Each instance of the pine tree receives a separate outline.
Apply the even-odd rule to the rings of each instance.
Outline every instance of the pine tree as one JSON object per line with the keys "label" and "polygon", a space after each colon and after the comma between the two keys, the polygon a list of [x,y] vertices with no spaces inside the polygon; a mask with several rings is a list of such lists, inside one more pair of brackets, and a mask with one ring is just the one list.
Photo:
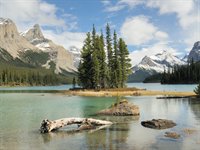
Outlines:
{"label": "pine tree", "polygon": [[194,91],[197,95],[199,98],[200,96],[200,82],[197,87],[196,87]]}
{"label": "pine tree", "polygon": [[108,85],[109,87],[113,87],[113,83],[112,79],[113,81],[112,76],[113,78],[112,65],[113,54],[112,47],[112,42],[110,28],[109,24],[107,24],[106,29],[106,40],[107,52],[108,66]]}
{"label": "pine tree", "polygon": [[99,37],[100,36],[96,35],[96,30],[94,25],[93,24],[92,37],[92,68],[91,66],[92,74],[92,83],[93,83],[91,88],[92,88],[96,89],[99,85],[100,79],[99,77],[100,73],[99,56],[100,51],[99,46],[99,44],[98,44],[100,40],[99,41]]}
{"label": "pine tree", "polygon": [[128,76],[130,75],[131,71],[131,65],[130,61],[131,61],[129,57],[129,52],[127,48],[127,46],[122,38],[120,38],[119,41],[119,54],[120,52],[119,57],[120,55],[121,70],[122,78],[121,83],[121,87],[124,87],[126,82],[127,82]]}
{"label": "pine tree", "polygon": [[118,44],[116,31],[114,31],[113,40],[113,44],[114,52],[113,59],[112,64],[113,62],[112,67],[112,69],[114,73],[112,79],[113,77],[114,83],[114,87],[118,88],[119,87],[121,86],[122,76],[122,71],[120,62],[119,57],[119,49]]}
{"label": "pine tree", "polygon": [[73,77],[73,89],[77,88],[76,87],[76,79],[77,78]]}
{"label": "pine tree", "polygon": [[107,83],[106,85],[107,79],[107,68],[106,59],[106,55],[104,47],[105,46],[104,41],[104,39],[102,31],[101,30],[101,35],[99,41],[99,52],[100,50],[99,54],[99,58],[100,70],[100,84],[101,88],[103,88],[107,87]]}
{"label": "pine tree", "polygon": [[87,33],[87,36],[84,42],[84,44],[81,54],[81,58],[82,58],[78,68],[78,76],[80,83],[80,85],[84,88],[91,88],[93,87],[92,74],[92,54],[91,52],[92,48],[92,44],[91,37],[90,33]]}

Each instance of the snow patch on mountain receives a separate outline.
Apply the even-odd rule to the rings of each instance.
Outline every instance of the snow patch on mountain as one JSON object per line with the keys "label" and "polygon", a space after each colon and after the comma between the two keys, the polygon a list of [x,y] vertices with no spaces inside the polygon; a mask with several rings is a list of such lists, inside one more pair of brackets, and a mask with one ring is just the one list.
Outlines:
{"label": "snow patch on mountain", "polygon": [[150,70],[152,70],[156,72],[160,73],[164,71],[164,67],[165,69],[169,67],[171,68],[175,65],[183,65],[186,63],[180,59],[172,54],[166,51],[162,51],[164,52],[148,57],[149,56],[145,56],[139,64],[133,67],[133,72],[137,72],[136,71],[141,69],[149,71]]}

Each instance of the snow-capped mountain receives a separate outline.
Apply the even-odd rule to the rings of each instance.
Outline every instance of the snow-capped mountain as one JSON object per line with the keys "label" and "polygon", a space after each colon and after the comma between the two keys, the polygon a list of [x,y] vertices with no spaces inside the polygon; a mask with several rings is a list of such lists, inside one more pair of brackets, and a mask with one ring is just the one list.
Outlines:
{"label": "snow-capped mountain", "polygon": [[77,69],[79,64],[80,63],[81,57],[81,50],[78,48],[74,46],[71,46],[69,49],[69,51],[73,54],[74,58],[73,57],[74,65]]}
{"label": "snow-capped mountain", "polygon": [[185,62],[172,54],[166,51],[163,51],[163,52],[149,57],[147,56],[144,57],[140,63],[132,68],[133,72],[133,73],[130,78],[131,78],[131,81],[142,81],[147,77],[156,73],[161,73],[165,70],[163,69],[171,68],[175,65],[184,65],[185,63]]}
{"label": "snow-capped mountain", "polygon": [[188,60],[192,60],[193,58],[194,62],[200,61],[200,41],[196,41],[198,42],[195,42],[193,47],[188,56]]}
{"label": "snow-capped mountain", "polygon": [[48,69],[50,68],[55,70],[55,73],[74,72],[78,69],[74,66],[74,57],[72,53],[67,50],[63,47],[54,43],[54,42],[44,37],[39,25],[37,24],[33,26],[34,27],[22,33],[19,33],[15,24],[12,20],[3,18],[0,18],[0,49],[2,52],[1,51],[0,55],[3,55],[3,53],[6,53],[7,57],[9,55],[11,56],[13,60],[17,59],[21,61],[22,63],[29,64],[36,67],[44,67]]}

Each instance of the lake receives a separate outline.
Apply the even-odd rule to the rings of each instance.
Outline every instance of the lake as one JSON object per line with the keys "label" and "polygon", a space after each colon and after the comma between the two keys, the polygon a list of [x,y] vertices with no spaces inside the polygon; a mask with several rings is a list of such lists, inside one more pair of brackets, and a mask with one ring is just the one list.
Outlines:
{"label": "lake", "polygon": [[[159,83],[127,83],[127,86],[130,87],[135,87],[143,89],[151,90],[166,91],[184,91],[182,92],[188,91],[190,92],[194,90],[194,88],[198,85],[196,84],[183,84],[167,85],[163,85]],[[14,90],[18,91],[22,90],[32,90],[30,91],[39,90],[43,91],[48,90],[69,90],[67,89],[72,88],[72,85],[68,84],[69,85],[52,86],[41,86],[23,87],[0,87],[0,91]]]}
{"label": "lake", "polygon": [[[133,96],[126,97],[129,101],[139,106],[141,113],[140,117],[114,117],[96,116],[95,113],[100,110],[108,107],[115,102],[115,98],[111,97],[89,97],[69,96],[60,94],[42,93],[0,93],[0,149],[5,150],[25,150],[29,149],[68,150],[83,150],[81,149],[91,150],[95,149],[122,150],[199,150],[200,144],[200,101],[196,100],[182,99],[172,99],[168,100],[158,99],[154,96]],[[107,128],[91,133],[86,131],[78,133],[71,132],[68,130],[77,127],[75,126],[66,127],[56,132],[46,134],[40,134],[39,129],[41,121],[46,118],[51,120],[63,118],[64,117],[89,117],[113,121],[115,124]],[[140,122],[144,120],[149,120],[155,118],[163,118],[172,120],[178,124],[174,128],[162,130],[156,130],[143,127]],[[165,131],[174,131],[182,135],[179,139],[171,139],[164,136]],[[187,128],[196,130],[196,132],[190,135],[185,134],[183,130]]]}

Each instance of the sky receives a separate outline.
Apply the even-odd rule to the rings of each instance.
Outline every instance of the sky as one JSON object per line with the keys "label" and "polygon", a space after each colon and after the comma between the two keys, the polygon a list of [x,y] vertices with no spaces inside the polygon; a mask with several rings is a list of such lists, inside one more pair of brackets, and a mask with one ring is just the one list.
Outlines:
{"label": "sky", "polygon": [[82,49],[85,34],[91,30],[93,23],[99,33],[101,29],[105,32],[105,26],[108,22],[113,30],[117,30],[118,36],[124,39],[128,46],[133,65],[139,63],[144,56],[150,56],[159,53],[164,50],[171,52],[180,57],[182,57],[189,52],[196,41],[200,41],[200,0],[0,0],[0,17],[9,18],[15,22],[19,31],[22,32],[29,29],[35,24],[39,24],[45,37],[52,39],[55,43],[63,45],[67,50],[71,46],[75,46]]}

